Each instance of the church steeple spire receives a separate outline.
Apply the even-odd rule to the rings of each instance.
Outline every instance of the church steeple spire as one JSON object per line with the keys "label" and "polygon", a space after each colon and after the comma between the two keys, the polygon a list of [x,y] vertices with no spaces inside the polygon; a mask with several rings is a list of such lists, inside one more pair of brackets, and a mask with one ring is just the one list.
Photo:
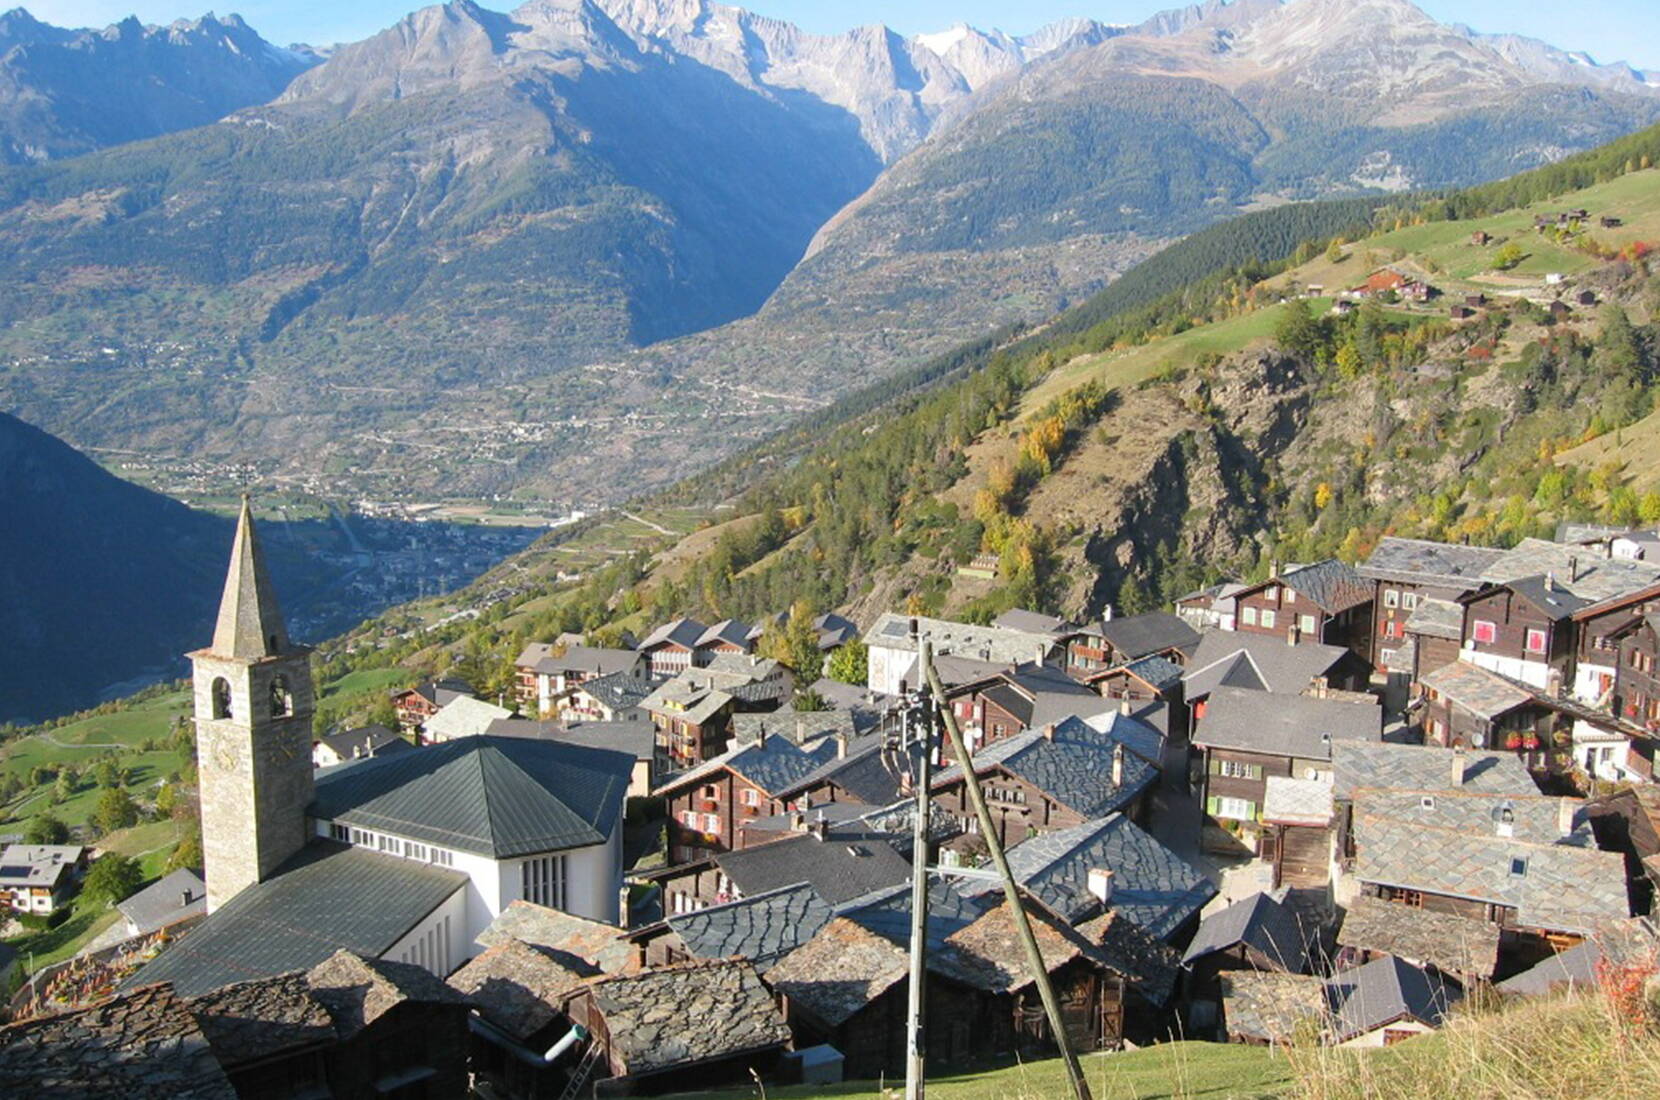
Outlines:
{"label": "church steeple spire", "polygon": [[266,569],[251,511],[249,497],[244,494],[227,576],[210,651],[217,656],[254,660],[281,655],[289,650],[288,639],[273,587]]}

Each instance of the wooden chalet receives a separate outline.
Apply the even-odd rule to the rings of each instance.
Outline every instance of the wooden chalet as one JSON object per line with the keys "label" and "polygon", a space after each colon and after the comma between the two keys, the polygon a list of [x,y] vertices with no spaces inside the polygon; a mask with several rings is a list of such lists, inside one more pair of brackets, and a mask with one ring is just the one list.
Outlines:
{"label": "wooden chalet", "polygon": [[[1455,659],[1462,640],[1462,613],[1452,601],[1482,585],[1481,576],[1504,552],[1497,549],[1386,536],[1355,570],[1362,579],[1376,585],[1372,657],[1375,668],[1390,677],[1403,703],[1406,685],[1416,678],[1417,668],[1435,668]],[[1456,614],[1450,638],[1445,620]],[[1410,629],[1415,617],[1424,626],[1416,633]],[[1436,608],[1427,607],[1428,601],[1438,601]]]}
{"label": "wooden chalet", "polygon": [[400,728],[405,731],[418,731],[427,720],[458,697],[474,695],[473,687],[465,681],[457,679],[446,679],[425,682],[410,688],[392,692],[391,697]]}
{"label": "wooden chalet", "polygon": [[1199,633],[1186,621],[1177,615],[1162,610],[1135,615],[1112,617],[1079,628],[1065,637],[1064,667],[1067,674],[1077,679],[1087,681],[1099,673],[1143,657],[1161,656],[1180,666],[1198,643]]}
{"label": "wooden chalet", "polygon": [[1272,866],[1272,888],[1323,889],[1330,882],[1336,812],[1331,778],[1301,778],[1273,774],[1265,780],[1258,855]]}
{"label": "wooden chalet", "polygon": [[660,678],[671,677],[702,663],[698,658],[699,643],[708,631],[708,627],[694,619],[680,618],[659,626],[644,639],[639,647],[639,652],[647,662],[651,675]]}
{"label": "wooden chalet", "polygon": [[1374,586],[1363,579],[1352,567],[1335,559],[1274,572],[1268,579],[1239,591],[1234,598],[1237,608],[1235,631],[1279,636],[1295,644],[1307,641],[1347,648],[1365,660],[1371,660],[1371,629]]}

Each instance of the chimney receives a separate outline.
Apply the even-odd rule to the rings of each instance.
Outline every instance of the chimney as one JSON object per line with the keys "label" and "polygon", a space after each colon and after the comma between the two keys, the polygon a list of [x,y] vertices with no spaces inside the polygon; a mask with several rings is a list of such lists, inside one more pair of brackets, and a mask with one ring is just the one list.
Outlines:
{"label": "chimney", "polygon": [[1093,868],[1087,872],[1087,886],[1090,894],[1104,905],[1110,904],[1113,896],[1114,873],[1111,869]]}
{"label": "chimney", "polygon": [[1464,786],[1466,767],[1466,751],[1461,745],[1453,749],[1450,780],[1450,786],[1455,789]]}
{"label": "chimney", "polygon": [[801,832],[806,831],[806,815],[801,809],[791,810],[789,817],[789,822],[791,830],[795,832]]}
{"label": "chimney", "polygon": [[836,759],[845,759],[847,754],[848,746],[848,736],[844,733],[839,732],[834,736],[836,747]]}
{"label": "chimney", "polygon": [[1286,635],[1286,640],[1288,645],[1294,647],[1298,644],[1299,636],[1298,627],[1294,624],[1288,628]]}
{"label": "chimney", "polygon": [[192,901],[192,890],[186,889],[181,892],[181,907],[188,907]]}
{"label": "chimney", "polygon": [[1567,797],[1559,798],[1558,827],[1559,833],[1565,837],[1571,835],[1574,829],[1574,818],[1579,805],[1579,801]]}
{"label": "chimney", "polygon": [[1112,781],[1115,788],[1122,787],[1124,779],[1124,769],[1125,755],[1122,743],[1115,743],[1112,758]]}
{"label": "chimney", "polygon": [[361,758],[363,754],[363,746],[361,745],[354,745],[352,749],[352,758],[357,759]]}
{"label": "chimney", "polygon": [[1105,605],[1102,612],[1101,621],[1104,623],[1110,623],[1113,619],[1114,611],[1113,607],[1110,603]]}
{"label": "chimney", "polygon": [[1054,740],[1056,729],[1055,723],[1048,723],[1043,727],[1042,734],[1045,740],[1052,741]]}
{"label": "chimney", "polygon": [[1544,587],[1547,592],[1554,592],[1556,587],[1555,582],[1555,576],[1554,571],[1547,571],[1545,578]]}
{"label": "chimney", "polygon": [[810,825],[809,830],[814,837],[821,841],[826,840],[828,833],[828,823],[821,809]]}
{"label": "chimney", "polygon": [[1579,577],[1579,570],[1578,566],[1579,562],[1577,555],[1569,555],[1568,560],[1569,584],[1577,583]]}
{"label": "chimney", "polygon": [[753,743],[757,748],[765,749],[766,745],[767,736],[765,723],[764,721],[756,725]]}
{"label": "chimney", "polygon": [[1269,578],[1277,578],[1280,574],[1280,564],[1277,559],[1271,559],[1269,563],[1268,574]]}
{"label": "chimney", "polygon": [[1129,716],[1133,710],[1133,700],[1127,695],[1120,699],[1119,714]]}

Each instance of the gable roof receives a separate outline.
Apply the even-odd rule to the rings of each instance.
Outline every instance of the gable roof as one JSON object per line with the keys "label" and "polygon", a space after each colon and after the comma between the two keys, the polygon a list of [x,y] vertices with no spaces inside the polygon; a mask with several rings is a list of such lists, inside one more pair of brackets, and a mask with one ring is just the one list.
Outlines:
{"label": "gable roof", "polygon": [[126,920],[134,925],[141,935],[206,912],[205,882],[196,870],[188,868],[178,868],[122,901],[116,906]]}
{"label": "gable roof", "polygon": [[538,739],[597,749],[602,749],[631,754],[637,761],[654,759],[657,751],[657,737],[655,725],[648,719],[603,721],[578,721],[567,723],[555,720],[531,720],[518,717],[493,721],[487,731],[489,735]]}
{"label": "gable roof", "polygon": [[340,1037],[349,1037],[367,1027],[398,1006],[407,1002],[464,1006],[465,998],[423,967],[376,956],[368,958],[342,948],[307,971],[306,979],[312,994],[328,1011]]}
{"label": "gable roof", "polygon": [[1231,631],[1211,631],[1203,634],[1183,676],[1186,697],[1191,700],[1210,693],[1219,686],[1235,686],[1288,695],[1299,695],[1309,687],[1314,679],[1327,674],[1349,651],[1340,647],[1303,641],[1293,646],[1277,636]]}
{"label": "gable roof", "polygon": [[371,724],[366,726],[320,737],[318,742],[327,747],[342,759],[350,759],[356,756],[387,751],[397,752],[415,748],[399,733],[379,724]]}
{"label": "gable roof", "polygon": [[810,832],[718,855],[716,863],[744,896],[751,897],[796,884],[810,884],[828,904],[839,904],[908,879],[912,864],[887,841],[864,830],[829,828],[822,838]]}
{"label": "gable roof", "polygon": [[583,988],[605,1020],[611,1056],[627,1076],[638,1076],[782,1046],[791,1041],[791,1032],[752,964],[739,958],[705,961],[589,980]]}
{"label": "gable roof", "polygon": [[1456,761],[1462,759],[1460,789],[1492,794],[1536,795],[1540,789],[1515,753],[1469,752],[1447,748],[1376,741],[1342,741],[1332,744],[1334,796],[1347,801],[1359,787],[1388,788],[1429,791],[1453,789],[1452,770]]}
{"label": "gable roof", "polygon": [[528,663],[524,658],[532,655],[529,647],[520,659],[521,666],[527,664],[540,674],[580,673],[597,677],[629,673],[641,663],[642,655],[635,650],[575,645],[567,647],[562,655],[547,653],[538,654]]}
{"label": "gable roof", "polygon": [[1614,600],[1660,581],[1660,564],[1620,558],[1607,558],[1584,548],[1528,537],[1506,552],[1484,572],[1482,579],[1492,584],[1504,584],[1529,579],[1531,584],[1541,587],[1546,574],[1554,574],[1554,586],[1584,608]]}
{"label": "gable roof", "polygon": [[477,936],[476,943],[487,948],[516,940],[545,951],[567,968],[580,973],[590,974],[596,971],[611,973],[626,969],[634,960],[634,951],[621,928],[522,900],[514,900]]}
{"label": "gable roof", "polygon": [[1091,674],[1088,679],[1093,683],[1120,670],[1141,680],[1157,691],[1165,692],[1183,680],[1183,668],[1166,657],[1155,654],[1138,658],[1127,663]]}
{"label": "gable roof", "polygon": [[772,736],[761,740],[734,744],[725,751],[677,775],[657,789],[658,795],[669,794],[703,782],[720,772],[729,771],[741,777],[769,795],[778,794],[835,757],[838,745],[832,740],[822,741],[809,750],[784,737]]}
{"label": "gable roof", "polygon": [[984,626],[918,616],[912,617],[889,612],[881,615],[866,633],[864,639],[867,645],[907,651],[916,650],[909,633],[909,620],[915,617],[921,637],[931,642],[936,658],[950,656],[994,664],[1008,665],[1043,659],[1054,644],[1054,638],[1047,632],[1037,633],[994,626]]}
{"label": "gable roof", "polygon": [[1545,996],[1565,986],[1594,989],[1603,985],[1606,978],[1605,964],[1620,967],[1636,964],[1651,963],[1660,947],[1660,934],[1651,918],[1637,917],[1623,921],[1610,922],[1578,944],[1550,957],[1496,985],[1501,993],[1512,995]]}
{"label": "gable roof", "polygon": [[773,712],[733,714],[731,722],[731,734],[736,741],[750,743],[763,737],[767,739],[780,738],[788,740],[799,746],[806,746],[830,737],[854,738],[859,732],[853,714],[845,710],[830,710],[808,711],[781,710]]}
{"label": "gable roof", "polygon": [[1436,587],[1469,590],[1480,586],[1482,574],[1505,554],[1502,549],[1431,541],[1393,536],[1383,536],[1366,561],[1357,566],[1357,574],[1366,579],[1429,585]]}
{"label": "gable roof", "polygon": [[[1073,717],[1053,727],[1052,736],[1047,729],[1034,729],[987,744],[971,758],[976,775],[999,769],[1016,776],[1083,816],[1097,819],[1128,805],[1157,780],[1159,767],[1135,748],[1162,741],[1153,730],[1133,718],[1114,711],[1101,730]],[[936,790],[962,780],[961,766],[954,763],[935,776],[931,784]],[[1115,787],[1111,781],[1115,749],[1121,746],[1128,751],[1123,752],[1123,783]],[[1131,733],[1141,735],[1132,744]]]}
{"label": "gable roof", "polygon": [[1233,687],[1219,687],[1212,692],[1204,717],[1197,722],[1192,739],[1195,745],[1317,760],[1330,760],[1333,743],[1341,741],[1378,741],[1382,733],[1382,710],[1377,704],[1276,694]]}
{"label": "gable roof", "polygon": [[129,1098],[133,1100],[233,1100],[236,1094],[196,1020],[172,989],[153,985],[108,999],[80,1010],[0,1027],[0,1091],[12,1096]]}
{"label": "gable roof", "polygon": [[699,637],[696,643],[698,647],[726,644],[747,649],[751,632],[750,625],[737,620],[728,618],[709,626]]}
{"label": "gable roof", "polygon": [[498,859],[605,843],[619,819],[635,761],[634,755],[557,742],[483,735],[434,745],[412,753],[364,759],[320,772],[310,815]]}
{"label": "gable roof", "polygon": [[[1017,882],[1068,923],[1079,924],[1109,907],[1160,940],[1174,933],[1215,896],[1216,888],[1205,876],[1124,815],[1117,813],[1031,838],[1009,849],[1007,857]],[[1112,870],[1111,900],[1104,906],[1089,889],[1089,873],[1093,870]],[[974,896],[978,883],[964,885],[964,893]]]}
{"label": "gable roof", "polygon": [[1461,641],[1463,636],[1464,608],[1456,602],[1440,599],[1426,598],[1421,600],[1405,621],[1403,632],[1408,635],[1425,635],[1453,641]]}
{"label": "gable roof", "polygon": [[448,978],[447,984],[474,1004],[489,1022],[520,1041],[530,1038],[557,1019],[560,999],[592,974],[566,965],[548,952],[509,937],[475,957]]}
{"label": "gable roof", "polygon": [[627,709],[639,706],[655,689],[655,682],[623,671],[588,680],[577,686],[575,690],[588,695],[601,704],[614,710]]}
{"label": "gable roof", "polygon": [[1222,973],[1219,977],[1227,1034],[1269,1043],[1286,1044],[1297,1038],[1303,1027],[1316,1026],[1326,1018],[1327,1008],[1324,982],[1320,977],[1298,974],[1243,970]]}
{"label": "gable roof", "polygon": [[640,643],[639,652],[644,653],[664,645],[672,645],[689,650],[695,649],[707,628],[695,619],[680,618],[658,626]]}
{"label": "gable roof", "polygon": [[1269,894],[1260,892],[1236,901],[1204,919],[1182,958],[1183,965],[1189,965],[1212,954],[1242,945],[1252,949],[1279,969],[1289,973],[1304,973],[1308,968],[1308,936],[1295,909]]}
{"label": "gable roof", "polygon": [[724,904],[668,917],[665,923],[677,934],[690,953],[699,958],[745,957],[763,970],[813,937],[833,916],[832,906],[809,883],[798,883]]}
{"label": "gable roof", "polygon": [[1318,562],[1289,568],[1243,590],[1237,595],[1242,596],[1276,585],[1288,587],[1326,613],[1336,614],[1372,600],[1374,596],[1374,585],[1360,576],[1354,568],[1335,558],[1329,558]]}
{"label": "gable roof", "polygon": [[1349,903],[1336,941],[1340,946],[1392,955],[1457,975],[1491,978],[1497,967],[1501,933],[1496,925],[1449,913],[1408,906],[1360,894]]}
{"label": "gable roof", "polygon": [[1171,649],[1190,649],[1198,644],[1201,635],[1191,625],[1172,613],[1161,611],[1153,611],[1134,615],[1116,617],[1090,626],[1086,632],[1100,637],[1110,644],[1121,659],[1128,660],[1164,652]]}
{"label": "gable roof", "polygon": [[765,976],[773,988],[828,1028],[837,1028],[888,990],[909,977],[908,953],[889,939],[846,917],[834,917],[802,944],[771,967]]}
{"label": "gable roof", "polygon": [[304,972],[291,972],[282,975],[233,984],[189,999],[187,1004],[222,1066],[234,1068],[281,1054],[334,1043],[336,1036],[334,1021],[321,1002],[313,997]]}
{"label": "gable roof", "polygon": [[429,738],[451,739],[475,736],[485,733],[492,721],[511,717],[513,712],[504,707],[481,700],[469,695],[459,695],[443,705],[422,724]]}
{"label": "gable roof", "polygon": [[1392,956],[1386,956],[1334,975],[1326,982],[1326,994],[1332,1019],[1331,1026],[1339,1042],[1405,1018],[1416,1020],[1431,1027],[1439,1026],[1449,1010],[1463,995],[1457,986],[1443,981],[1439,976]]}
{"label": "gable roof", "polygon": [[[1604,852],[1568,844],[1540,844],[1425,825],[1386,816],[1356,812],[1354,823],[1357,853],[1354,875],[1360,881],[1514,907],[1518,924],[1555,931],[1588,933],[1603,921],[1629,916],[1623,856],[1616,852]],[[1514,870],[1520,860],[1521,874]]]}
{"label": "gable roof", "polygon": [[1024,609],[1015,608],[1003,612],[992,621],[992,625],[1000,628],[1019,631],[1031,634],[1060,636],[1070,625],[1063,619],[1042,613]]}
{"label": "gable roof", "polygon": [[1335,812],[1332,781],[1328,778],[1307,779],[1280,775],[1268,775],[1265,779],[1265,789],[1261,812],[1263,821],[1270,823],[1322,827],[1330,824]]}
{"label": "gable roof", "polygon": [[246,887],[123,983],[123,988],[168,981],[183,996],[195,996],[229,984],[315,966],[340,948],[373,957],[387,950],[469,881],[462,872],[321,840],[312,842],[267,880]]}
{"label": "gable roof", "polygon": [[1505,835],[1530,843],[1575,845],[1588,848],[1595,845],[1586,804],[1580,799],[1542,795],[1498,795],[1466,790],[1413,791],[1394,788],[1377,789],[1357,788],[1353,795],[1355,813],[1386,817],[1477,835]]}

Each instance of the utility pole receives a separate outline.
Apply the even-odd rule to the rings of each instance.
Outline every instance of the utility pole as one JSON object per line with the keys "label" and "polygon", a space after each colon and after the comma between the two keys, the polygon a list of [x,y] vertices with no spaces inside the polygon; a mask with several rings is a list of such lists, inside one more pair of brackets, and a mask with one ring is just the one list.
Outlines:
{"label": "utility pole", "polygon": [[928,651],[924,651],[920,664],[926,675],[952,747],[956,762],[962,769],[966,787],[979,824],[981,836],[1002,879],[1005,895],[1010,906],[1016,931],[1024,946],[1028,964],[1047,1016],[1051,1033],[1065,1065],[1074,1100],[1092,1100],[1091,1093],[1066,1030],[1057,999],[1001,841],[997,834],[964,740]]}
{"label": "utility pole", "polygon": [[[931,644],[920,641],[917,690],[907,698],[904,718],[907,748],[915,756],[914,787],[910,960],[907,1030],[906,1100],[924,1100],[926,1074],[924,1024],[926,971],[925,967],[928,901],[929,788],[931,780],[932,724],[929,696],[923,684],[922,669],[931,666]],[[916,641],[916,619],[911,619],[912,640]]]}

